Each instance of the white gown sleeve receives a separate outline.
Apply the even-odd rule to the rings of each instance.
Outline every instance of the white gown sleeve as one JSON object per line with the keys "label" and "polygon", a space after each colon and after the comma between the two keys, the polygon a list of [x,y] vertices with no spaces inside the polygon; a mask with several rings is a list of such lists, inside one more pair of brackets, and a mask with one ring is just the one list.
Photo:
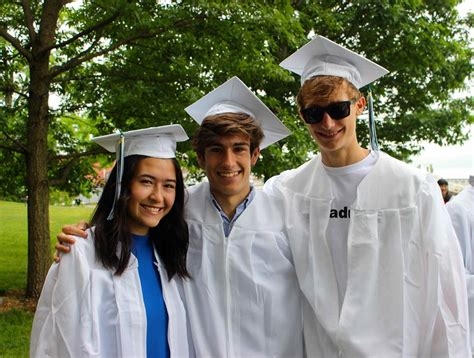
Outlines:
{"label": "white gown sleeve", "polygon": [[280,188],[281,184],[282,181],[286,178],[293,173],[294,170],[290,169],[291,170],[286,170],[281,173],[270,178],[265,182],[263,187],[263,191],[268,194],[277,196],[282,195]]}
{"label": "white gown sleeve", "polygon": [[90,299],[88,292],[90,267],[83,253],[79,248],[77,241],[70,253],[61,257],[60,263],[54,263],[49,270],[37,307],[33,322],[30,344],[30,357],[86,357],[82,349],[83,343],[81,324],[81,316],[90,314],[82,311],[82,307],[91,305],[86,304]]}
{"label": "white gown sleeve", "polygon": [[[469,323],[471,331],[470,335],[471,345],[471,350],[474,349],[474,334],[473,330],[474,326],[474,268],[473,247],[472,242],[474,239],[474,197],[467,195],[469,192],[461,192],[459,196],[447,203],[446,207],[449,213],[455,231],[460,244],[463,256],[467,289],[469,313]],[[470,190],[469,186],[466,190]]]}
{"label": "white gown sleeve", "polygon": [[470,270],[472,265],[472,249],[470,233],[473,230],[470,228],[470,224],[468,214],[463,206],[459,204],[454,200],[447,203],[446,207],[450,216],[455,231],[460,244],[463,256],[464,261],[464,265],[467,271],[471,274],[473,274],[472,270]]}
{"label": "white gown sleeve", "polygon": [[420,194],[418,203],[420,211],[420,224],[426,261],[425,305],[423,328],[424,337],[421,346],[421,356],[452,357],[470,357],[471,353],[469,341],[469,330],[466,285],[461,250],[445,206],[441,200],[441,195],[435,181],[431,181],[425,185]]}
{"label": "white gown sleeve", "polygon": [[[186,280],[183,278],[175,278],[178,290],[179,295],[184,305],[184,306],[186,317],[187,340],[188,346],[188,351],[189,357],[187,358],[195,358],[196,356],[191,328],[189,317],[188,309],[183,284],[184,286],[183,280]],[[187,280],[191,280],[193,278],[186,278]]]}

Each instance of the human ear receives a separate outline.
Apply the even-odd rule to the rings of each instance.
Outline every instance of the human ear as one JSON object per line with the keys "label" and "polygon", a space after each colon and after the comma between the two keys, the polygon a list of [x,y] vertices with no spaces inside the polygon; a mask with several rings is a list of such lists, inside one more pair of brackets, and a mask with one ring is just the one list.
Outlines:
{"label": "human ear", "polygon": [[355,103],[356,113],[357,116],[361,115],[363,111],[364,110],[366,105],[366,101],[365,97],[361,96]]}
{"label": "human ear", "polygon": [[204,169],[205,167],[205,155],[203,154],[197,153],[197,160],[199,165],[201,169]]}
{"label": "human ear", "polygon": [[260,154],[260,148],[256,148],[253,152],[251,156],[251,164],[253,167],[256,163]]}

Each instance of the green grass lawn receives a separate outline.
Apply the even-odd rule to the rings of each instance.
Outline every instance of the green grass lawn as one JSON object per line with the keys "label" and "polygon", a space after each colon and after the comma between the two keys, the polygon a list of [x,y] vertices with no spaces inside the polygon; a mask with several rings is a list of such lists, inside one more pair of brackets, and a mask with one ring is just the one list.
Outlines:
{"label": "green grass lawn", "polygon": [[[27,209],[26,204],[10,202],[0,201],[0,297],[6,290],[17,289],[24,289],[26,285],[27,259]],[[50,206],[50,223],[51,245],[51,253],[54,254],[54,246],[56,242],[56,235],[61,231],[61,227],[65,224],[72,224],[77,222],[82,219],[88,220],[94,208],[82,206]]]}
{"label": "green grass lawn", "polygon": [[[26,204],[0,201],[0,297],[13,291],[25,290],[26,285],[27,261],[27,209]],[[22,309],[0,310],[0,358],[7,357],[28,357],[29,338],[33,313]],[[51,253],[53,254],[57,235],[64,224],[73,224],[82,219],[88,220],[92,212],[93,207],[77,206],[72,207],[60,206],[50,206]]]}
{"label": "green grass lawn", "polygon": [[0,312],[0,357],[4,358],[9,357],[28,357],[29,351],[29,345],[31,326],[33,317],[33,313],[22,309],[12,309],[5,312]]}

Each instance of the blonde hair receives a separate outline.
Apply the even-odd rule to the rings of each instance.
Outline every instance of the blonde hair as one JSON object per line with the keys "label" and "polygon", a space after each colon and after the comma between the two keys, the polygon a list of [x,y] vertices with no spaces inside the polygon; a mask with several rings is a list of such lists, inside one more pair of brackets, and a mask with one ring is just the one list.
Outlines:
{"label": "blonde hair", "polygon": [[359,98],[363,95],[353,84],[342,77],[324,75],[326,76],[316,76],[306,80],[300,89],[297,98],[297,102],[299,111],[305,108],[309,102],[327,102],[332,93],[343,86],[344,86],[352,98]]}

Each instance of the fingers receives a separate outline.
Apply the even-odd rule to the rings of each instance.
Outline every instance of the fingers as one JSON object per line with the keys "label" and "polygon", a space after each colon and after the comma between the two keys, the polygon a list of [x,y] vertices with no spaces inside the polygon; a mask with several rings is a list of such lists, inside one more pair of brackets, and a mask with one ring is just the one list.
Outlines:
{"label": "fingers", "polygon": [[84,231],[90,227],[87,221],[81,220],[77,225],[77,227]]}
{"label": "fingers", "polygon": [[65,244],[70,245],[75,243],[75,239],[74,236],[69,235],[64,233],[65,232],[62,232],[57,235],[57,240],[59,244]]}
{"label": "fingers", "polygon": [[80,237],[87,238],[87,233],[84,231],[88,226],[87,222],[83,221],[75,225],[64,225],[62,228],[62,232],[57,235],[57,243],[55,244],[56,252],[53,258],[55,262],[60,262],[60,253],[66,253],[70,252],[70,245],[72,245],[76,242],[75,237]]}
{"label": "fingers", "polygon": [[83,230],[84,226],[85,225],[80,223],[76,225],[65,225],[62,227],[62,231],[57,237],[59,241],[59,235],[73,235],[85,238],[87,238],[87,233]]}
{"label": "fingers", "polygon": [[62,253],[69,253],[71,249],[69,245],[61,242],[59,242],[55,244],[56,253],[55,254],[54,259],[57,263],[59,260],[59,255]]}
{"label": "fingers", "polygon": [[71,249],[71,247],[69,245],[61,243],[57,243],[55,244],[56,254],[65,253],[69,253]]}
{"label": "fingers", "polygon": [[58,250],[56,250],[54,255],[53,258],[54,262],[59,263],[60,259],[60,258]]}

